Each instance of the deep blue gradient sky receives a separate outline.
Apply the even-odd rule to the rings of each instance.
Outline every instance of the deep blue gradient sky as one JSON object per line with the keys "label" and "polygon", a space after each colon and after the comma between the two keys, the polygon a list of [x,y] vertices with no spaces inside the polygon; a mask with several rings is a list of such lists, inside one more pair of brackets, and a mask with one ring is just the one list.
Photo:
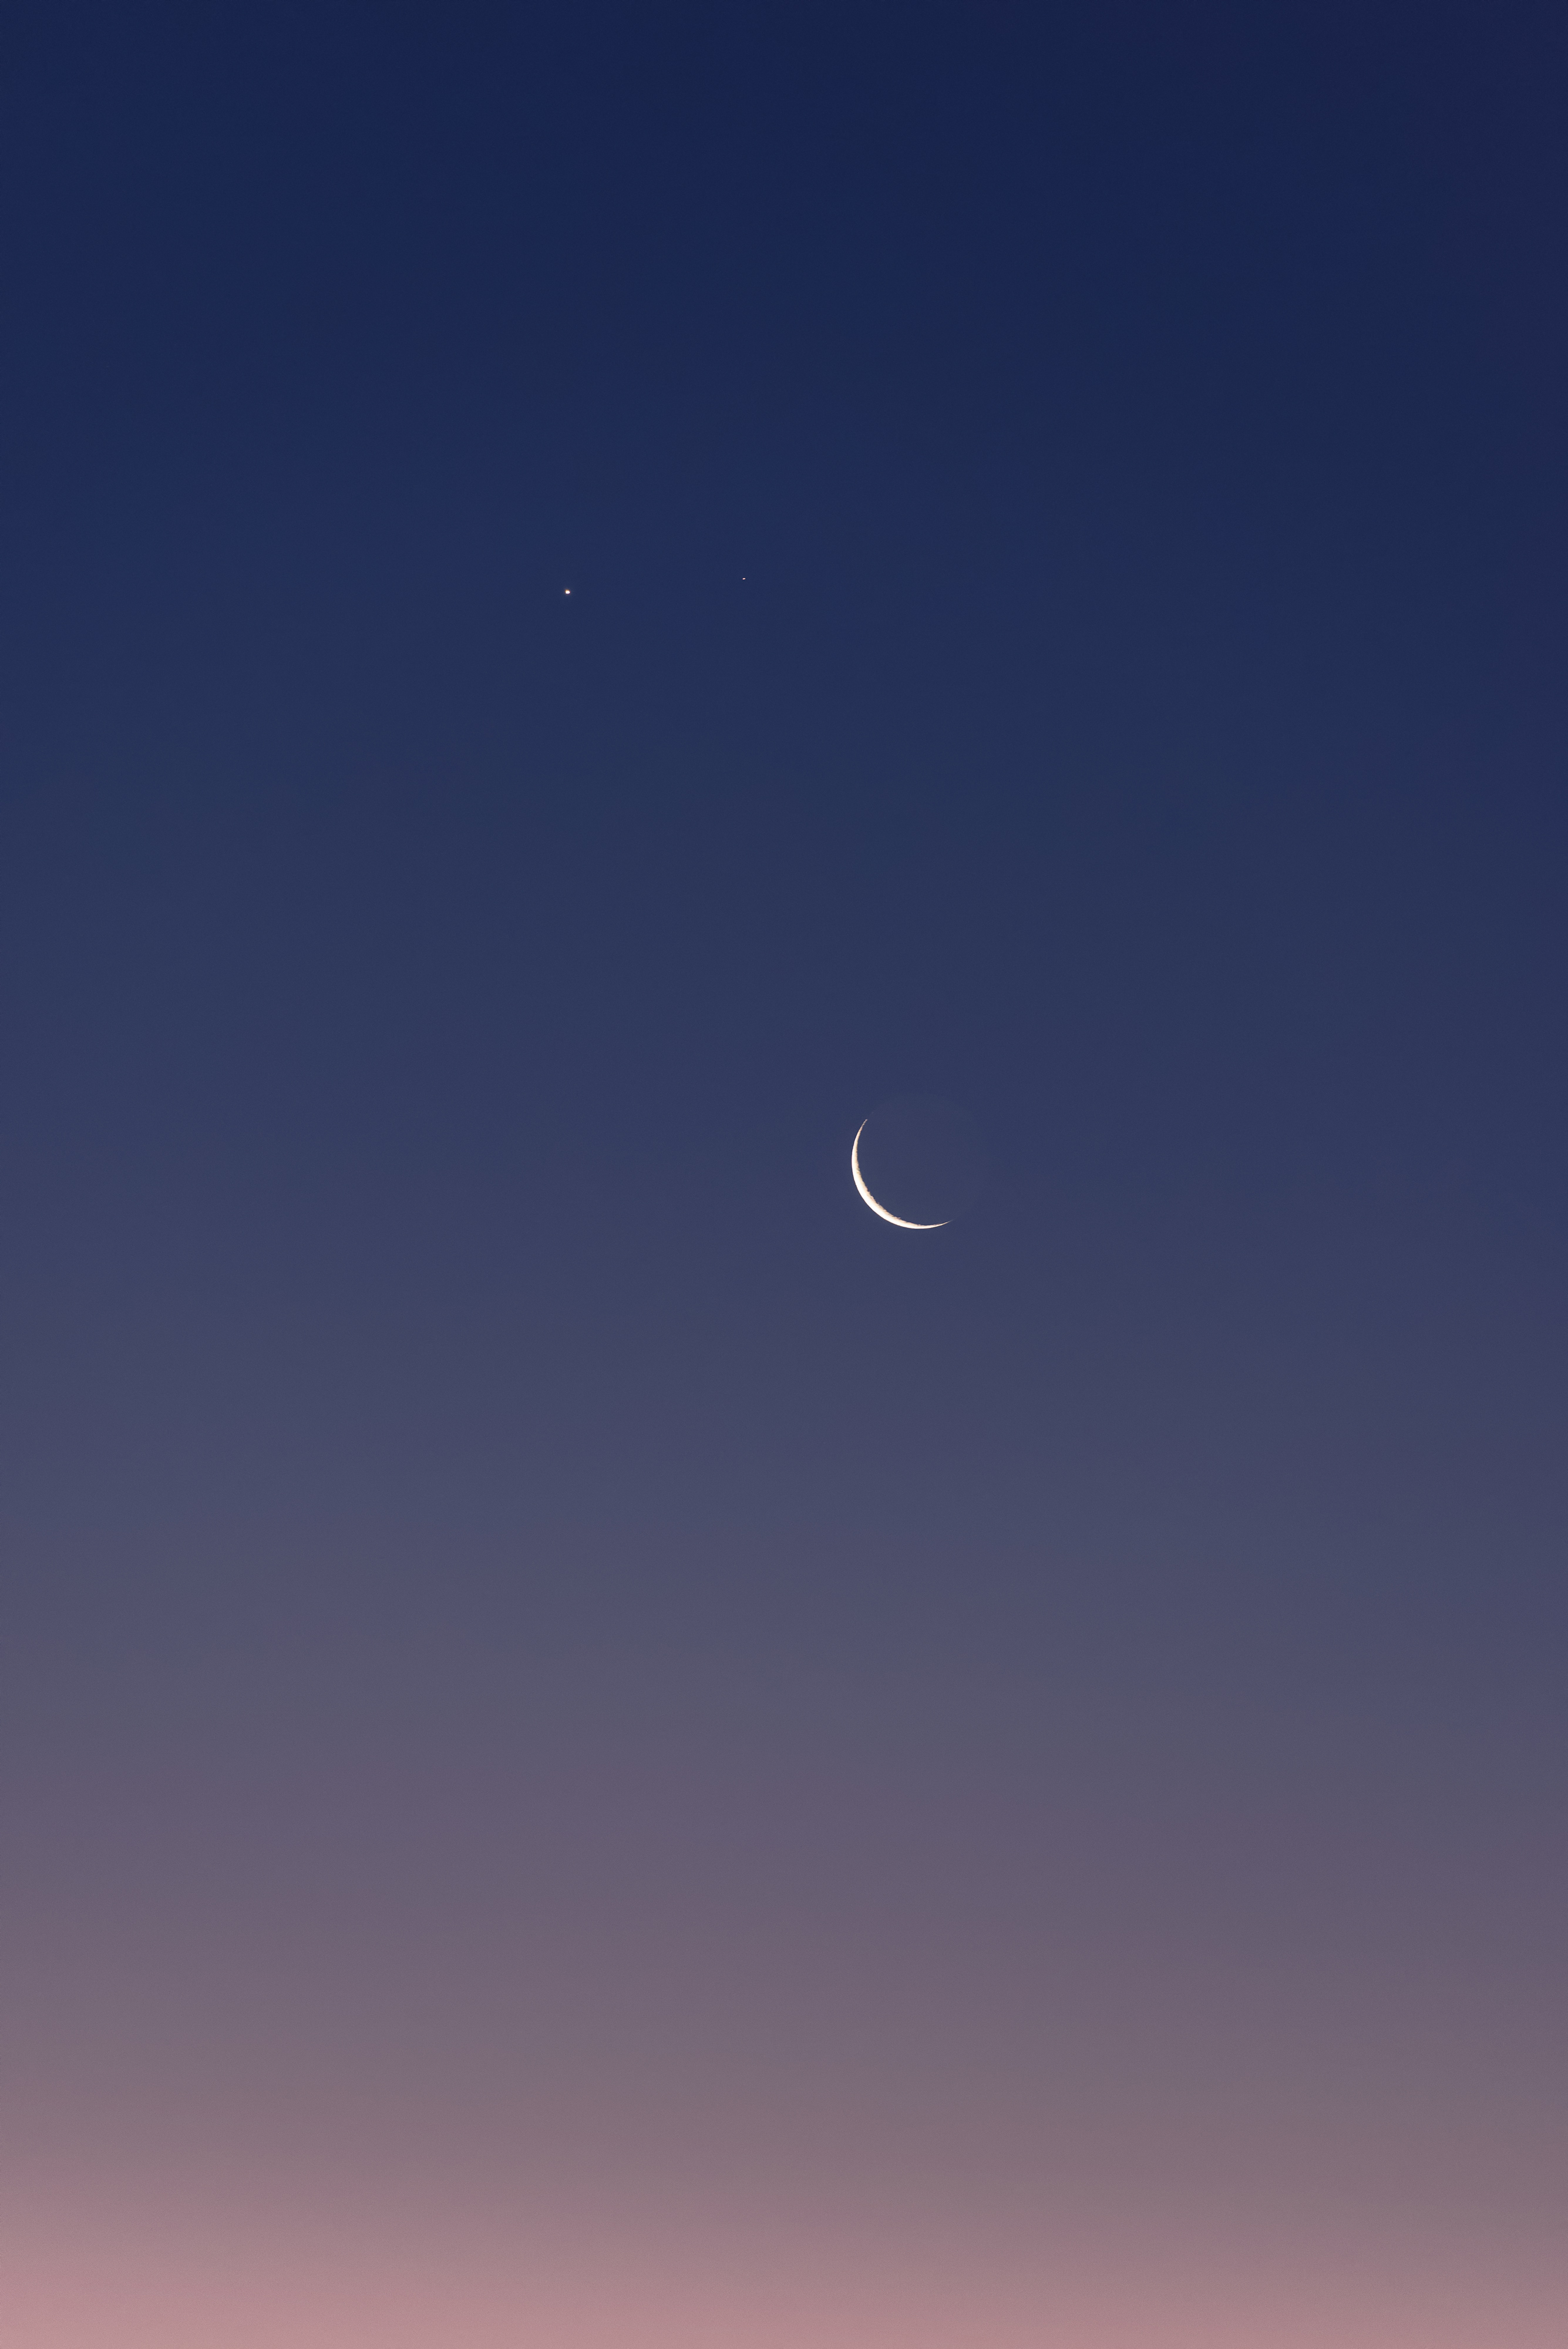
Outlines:
{"label": "deep blue gradient sky", "polygon": [[[904,2222],[934,2176],[977,2271],[964,2195],[1137,2250],[1200,2184],[1236,2221],[1278,2312],[1343,2203],[1388,2254],[1336,2342],[1436,2340],[1390,2242],[1408,2220],[1470,2278],[1560,2272],[1543,2184],[1563,2155],[1568,1452],[1568,35],[1551,8],[1048,11],[990,7],[18,9],[0,44],[0,1533],[11,2175],[40,2159],[50,2209],[155,2169],[174,2200],[240,2157],[375,2201],[393,2112],[420,2141],[415,2209],[569,2144],[578,2219],[638,2177],[689,2177],[699,2210],[784,2207],[803,2178]],[[998,1179],[971,1218],[928,1239],[877,1226],[849,1186],[849,1136],[877,1102],[914,1090],[959,1101],[987,1131]],[[1216,2252],[1131,2323],[1147,2349],[1223,2335]],[[1017,2336],[1107,2349],[1094,2288]],[[704,2339],[679,2273],[659,2271],[643,2339]],[[894,2282],[855,2337],[915,2339]],[[546,2328],[567,2349],[601,2339],[567,2294]],[[1499,2349],[1537,2349],[1529,2313],[1492,2319]]]}

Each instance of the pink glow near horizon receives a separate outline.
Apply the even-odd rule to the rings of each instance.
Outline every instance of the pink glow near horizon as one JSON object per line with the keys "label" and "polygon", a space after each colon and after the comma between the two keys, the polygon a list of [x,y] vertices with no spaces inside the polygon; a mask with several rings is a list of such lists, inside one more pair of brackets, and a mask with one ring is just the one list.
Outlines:
{"label": "pink glow near horizon", "polygon": [[0,2332],[10,2349],[1562,2349],[1562,2273],[1503,2250],[1315,2234],[1305,2213],[1300,2230],[1162,2230],[1114,2218],[1075,2230],[890,2229],[861,2240],[850,2220],[807,2228],[786,2213],[749,2224],[520,2209],[421,2220],[405,2202],[244,2212],[199,2193],[138,2202],[127,2197],[11,2199],[0,2246]]}

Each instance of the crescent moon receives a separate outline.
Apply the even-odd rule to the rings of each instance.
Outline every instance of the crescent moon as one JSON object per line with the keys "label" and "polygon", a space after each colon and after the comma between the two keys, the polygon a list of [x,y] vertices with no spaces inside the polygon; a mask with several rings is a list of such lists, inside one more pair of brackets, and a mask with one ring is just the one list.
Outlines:
{"label": "crescent moon", "polygon": [[865,1203],[876,1215],[898,1227],[913,1230],[930,1230],[944,1227],[947,1219],[929,1224],[915,1223],[893,1215],[875,1198],[865,1183],[858,1163],[858,1142],[867,1121],[863,1121],[852,1143],[851,1162],[853,1178],[857,1190]]}

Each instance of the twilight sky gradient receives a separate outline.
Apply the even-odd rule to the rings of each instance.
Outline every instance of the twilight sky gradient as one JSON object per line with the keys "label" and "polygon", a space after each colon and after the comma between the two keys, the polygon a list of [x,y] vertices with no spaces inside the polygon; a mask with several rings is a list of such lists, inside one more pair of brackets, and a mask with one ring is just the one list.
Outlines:
{"label": "twilight sky gradient", "polygon": [[[1557,2349],[1568,2333],[1568,26],[1559,7],[471,6],[89,7],[14,10],[0,46],[0,2338],[22,2349]],[[914,1091],[961,1102],[990,1138],[992,1193],[940,1234],[894,1232],[854,1196],[849,1138],[879,1101]]]}

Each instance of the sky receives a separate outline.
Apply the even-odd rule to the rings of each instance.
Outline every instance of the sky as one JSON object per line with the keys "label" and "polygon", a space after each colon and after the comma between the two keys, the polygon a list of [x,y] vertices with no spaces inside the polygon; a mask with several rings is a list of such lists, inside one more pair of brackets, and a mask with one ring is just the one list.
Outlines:
{"label": "sky", "polygon": [[[1568,25],[1552,6],[690,6],[20,5],[0,36],[0,2319],[8,2349],[1560,2349],[1568,2302]],[[848,1164],[861,1122],[908,1095],[952,1103],[984,1138],[991,1175],[971,1213],[919,1234],[868,1214]]]}

